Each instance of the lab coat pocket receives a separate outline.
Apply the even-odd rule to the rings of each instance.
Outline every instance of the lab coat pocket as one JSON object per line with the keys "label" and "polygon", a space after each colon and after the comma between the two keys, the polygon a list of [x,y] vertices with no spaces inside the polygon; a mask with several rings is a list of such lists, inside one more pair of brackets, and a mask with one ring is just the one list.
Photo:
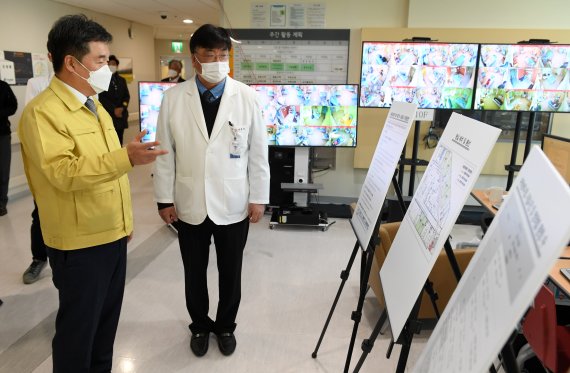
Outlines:
{"label": "lab coat pocket", "polygon": [[226,210],[229,215],[238,215],[242,213],[247,210],[248,192],[248,185],[247,178],[240,178],[236,179],[224,179],[224,202]]}
{"label": "lab coat pocket", "polygon": [[194,181],[193,177],[189,177],[177,176],[176,180],[175,189],[175,193],[176,207],[178,211],[187,213],[191,211],[193,206],[196,207],[194,199],[195,199],[194,192]]}

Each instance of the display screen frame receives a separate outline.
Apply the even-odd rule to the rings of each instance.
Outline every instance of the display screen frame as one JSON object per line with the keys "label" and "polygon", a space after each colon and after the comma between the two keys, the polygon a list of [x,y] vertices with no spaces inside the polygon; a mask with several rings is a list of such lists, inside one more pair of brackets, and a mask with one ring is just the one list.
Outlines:
{"label": "display screen frame", "polygon": [[[357,147],[358,127],[358,107],[359,85],[347,83],[339,84],[283,84],[262,83],[250,85],[257,93],[267,131],[268,145],[278,147],[298,147],[353,148]],[[347,106],[347,101],[353,103]],[[337,122],[346,125],[336,125]],[[336,94],[333,98],[330,93]]]}
{"label": "display screen frame", "polygon": [[[477,63],[477,72],[473,110],[490,111],[534,112],[547,113],[570,113],[570,44],[524,43],[481,43],[480,51]],[[548,55],[544,54],[543,50],[556,50],[566,48],[565,55],[559,53]],[[538,48],[541,52],[538,56],[533,54]],[[545,67],[545,58],[549,58],[547,62]]]}
{"label": "display screen frame", "polygon": [[[418,108],[425,109],[452,110],[469,110],[473,108],[473,102],[475,95],[475,85],[476,67],[479,55],[479,43],[456,42],[416,41],[363,41],[361,54],[360,93],[358,104],[360,108],[390,108],[392,101],[412,102],[418,104]],[[396,46],[404,46],[414,51],[403,56],[412,64],[396,63],[391,62],[400,58],[401,54],[395,57],[394,52]],[[371,45],[384,47],[385,56],[371,49]],[[470,49],[466,51],[461,51],[462,46]],[[373,79],[381,79],[378,81],[367,82]],[[442,55],[446,48],[448,54]],[[374,59],[378,63],[370,63]],[[452,63],[449,56],[454,58]],[[433,48],[433,52],[426,49]]]}
{"label": "display screen frame", "polygon": [[[179,83],[173,82],[151,81],[139,81],[138,84],[139,112],[139,127],[140,131],[147,129],[147,134],[142,138],[142,142],[155,142],[158,117],[165,90],[166,91]],[[142,94],[146,91],[140,87],[146,86],[168,87],[161,90],[157,89],[150,89],[154,96],[158,94],[160,95],[160,102],[157,106],[155,102],[150,101],[155,100],[159,97],[151,97],[150,99],[148,94]]]}

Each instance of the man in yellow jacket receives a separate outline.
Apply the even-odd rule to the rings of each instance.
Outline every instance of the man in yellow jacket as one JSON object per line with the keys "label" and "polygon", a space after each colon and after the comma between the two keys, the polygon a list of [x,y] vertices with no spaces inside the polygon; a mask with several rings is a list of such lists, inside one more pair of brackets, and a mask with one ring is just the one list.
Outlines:
{"label": "man in yellow jacket", "polygon": [[121,308],[126,273],[126,244],[133,231],[132,208],[127,173],[134,165],[147,164],[166,151],[149,149],[159,143],[140,144],[144,131],[124,148],[120,146],[111,118],[95,96],[108,88],[111,74],[107,64],[112,37],[102,26],[82,15],[61,17],[53,26],[48,36],[48,50],[51,54],[55,75],[49,86],[25,107],[19,126],[19,133],[25,170],[29,185],[39,210],[42,231],[53,273],[53,281],[59,293],[59,307],[53,344],[53,372],[111,372],[113,346]]}

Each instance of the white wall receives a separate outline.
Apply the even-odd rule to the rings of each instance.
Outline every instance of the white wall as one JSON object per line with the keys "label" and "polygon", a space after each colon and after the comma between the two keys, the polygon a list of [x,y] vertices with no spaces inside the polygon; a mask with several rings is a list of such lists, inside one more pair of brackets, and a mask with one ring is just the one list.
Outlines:
{"label": "white wall", "polygon": [[[136,37],[130,40],[127,32],[130,22],[117,18],[47,0],[1,0],[2,10],[0,14],[0,50],[47,53],[47,35],[53,24],[60,17],[69,14],[83,13],[103,25],[113,35],[114,40],[111,46],[111,53],[121,57],[131,57],[133,61],[133,66],[135,81],[129,85],[131,100],[129,111],[136,113],[138,109],[138,98],[136,80],[155,80],[154,32],[152,27],[134,23],[133,27]],[[9,196],[13,197],[28,190],[21,159],[20,149],[16,133],[19,119],[24,106],[25,86],[11,86],[17,97],[19,106],[16,114],[10,118],[12,130],[12,160]]]}
{"label": "white wall", "polygon": [[409,0],[409,10],[408,27],[413,28],[435,27],[442,28],[494,28],[517,29],[563,29],[568,28],[568,0],[544,0],[539,2],[532,0],[502,0],[480,0],[476,1],[456,0]]}

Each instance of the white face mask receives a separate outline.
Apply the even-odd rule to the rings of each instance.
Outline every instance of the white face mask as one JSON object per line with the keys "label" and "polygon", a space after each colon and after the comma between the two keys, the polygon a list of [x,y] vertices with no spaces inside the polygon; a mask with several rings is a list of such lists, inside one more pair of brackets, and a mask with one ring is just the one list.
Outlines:
{"label": "white face mask", "polygon": [[117,73],[117,66],[113,65],[109,65],[109,67],[110,71],[114,74],[116,71]]}
{"label": "white face mask", "polygon": [[200,64],[202,71],[201,76],[207,81],[213,84],[221,82],[227,75],[230,71],[229,62],[225,61],[226,62],[221,62],[201,63],[196,57],[196,61]]}
{"label": "white face mask", "polygon": [[168,77],[170,78],[174,78],[178,76],[178,72],[176,70],[170,69],[168,71]]}
{"label": "white face mask", "polygon": [[74,71],[74,73],[80,77],[88,82],[92,88],[97,94],[108,90],[113,73],[111,71],[108,65],[104,65],[99,69],[95,71],[91,71],[84,66],[80,61],[76,59],[79,64],[89,72],[89,78],[85,78],[80,75]]}

